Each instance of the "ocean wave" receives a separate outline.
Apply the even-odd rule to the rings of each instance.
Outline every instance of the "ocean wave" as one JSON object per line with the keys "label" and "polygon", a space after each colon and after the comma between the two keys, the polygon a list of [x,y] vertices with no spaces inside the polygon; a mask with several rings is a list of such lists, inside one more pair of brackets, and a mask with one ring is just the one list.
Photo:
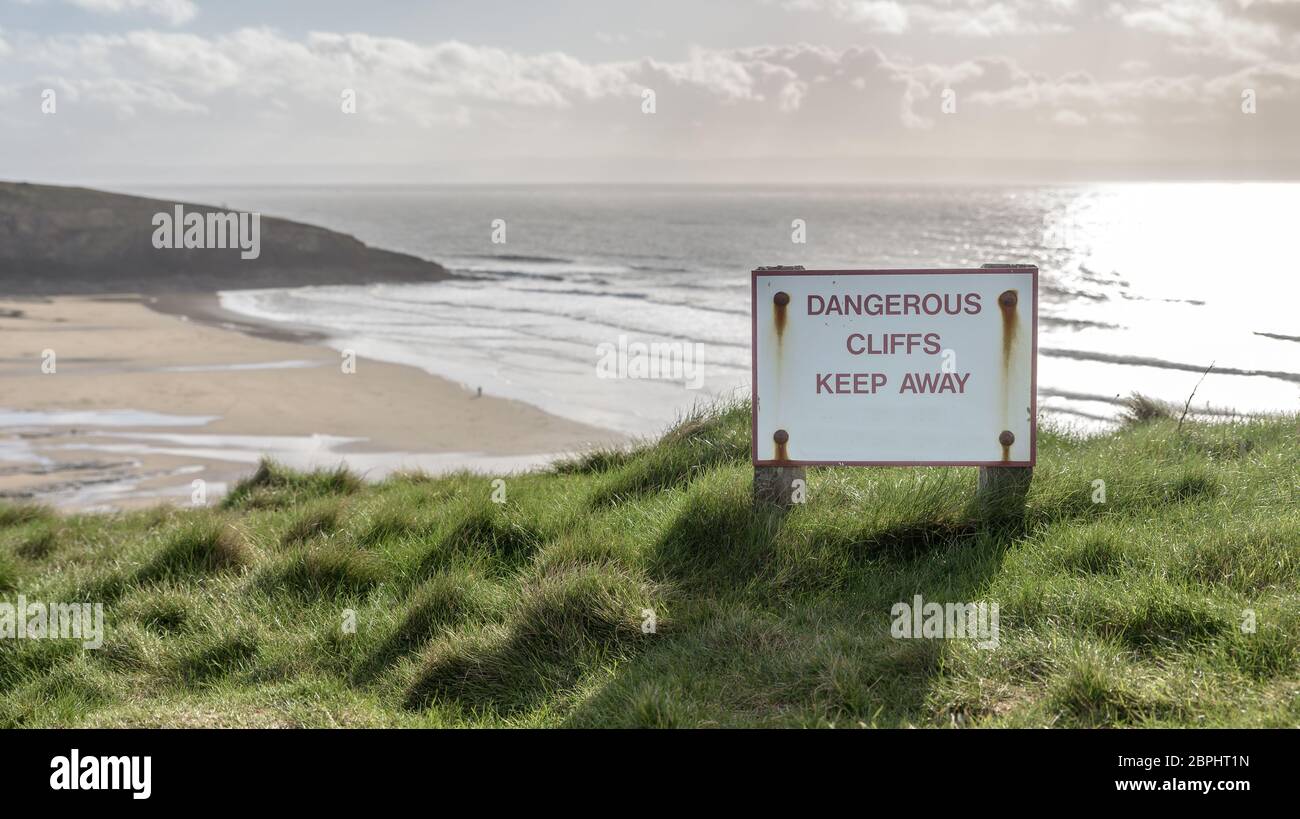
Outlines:
{"label": "ocean wave", "polygon": [[1121,298],[1134,301],[1143,301],[1160,302],[1174,304],[1185,304],[1195,306],[1206,306],[1205,300],[1191,299],[1167,298],[1135,295],[1127,293],[1119,293]]}
{"label": "ocean wave", "polygon": [[439,260],[443,265],[456,272],[469,273],[489,273],[507,276],[535,276],[539,275],[590,274],[620,275],[632,272],[632,268],[624,262],[598,259],[589,259],[517,254],[471,254],[445,257]]}
{"label": "ocean wave", "polygon": [[489,274],[500,278],[515,277],[561,282],[566,281],[566,277],[557,273],[547,273],[513,270],[502,270],[459,266],[451,268],[453,273],[474,275]]}
{"label": "ocean wave", "polygon": [[689,268],[681,267],[667,267],[651,265],[635,265],[630,265],[630,269],[642,272],[657,272],[680,273],[687,273],[692,272]]}
{"label": "ocean wave", "polygon": [[[1196,372],[1206,372],[1207,365],[1172,361],[1151,357],[1104,353],[1081,350],[1039,347],[1039,351],[1041,355],[1122,365],[1151,367],[1160,369]],[[1257,370],[1229,367],[1213,366],[1212,372],[1217,375],[1230,375],[1250,377],[1265,377],[1300,383],[1300,373],[1271,370]]]}
{"label": "ocean wave", "polygon": [[1039,322],[1041,327],[1050,328],[1060,328],[1078,331],[1088,329],[1117,330],[1128,329],[1122,325],[1105,322],[1083,319],[1079,319],[1040,315]]}
{"label": "ocean wave", "polygon": [[1300,336],[1294,336],[1276,333],[1261,331],[1254,331],[1253,334],[1259,336],[1276,340],[1292,342],[1300,342]]}
{"label": "ocean wave", "polygon": [[[747,311],[729,314],[702,304],[672,305],[646,299],[638,300],[648,307],[616,313],[591,308],[591,302],[603,297],[599,294],[583,294],[575,299],[538,299],[557,291],[524,293],[512,288],[507,293],[521,295],[519,300],[504,301],[502,292],[461,284],[451,287],[443,285],[396,285],[371,288],[360,294],[353,288],[319,288],[279,291],[228,291],[221,293],[224,308],[273,321],[309,325],[333,334],[362,333],[390,337],[394,327],[420,327],[431,333],[442,327],[456,327],[458,332],[473,326],[555,340],[568,340],[589,345],[611,341],[623,333],[638,340],[677,340],[749,352],[748,323],[732,328],[717,325],[709,315],[729,315],[732,319],[749,316]],[[587,328],[583,336],[572,332],[577,327]],[[506,317],[536,317],[523,321]]]}
{"label": "ocean wave", "polygon": [[573,259],[540,255],[514,254],[469,254],[466,258],[489,260],[498,260],[508,262],[522,262],[555,263],[563,264],[573,263]]}

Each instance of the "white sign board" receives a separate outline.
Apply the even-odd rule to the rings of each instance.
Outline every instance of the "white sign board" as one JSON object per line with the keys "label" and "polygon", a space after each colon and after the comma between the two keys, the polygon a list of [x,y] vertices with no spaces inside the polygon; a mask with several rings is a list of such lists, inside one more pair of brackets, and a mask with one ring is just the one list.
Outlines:
{"label": "white sign board", "polygon": [[755,465],[986,466],[1033,466],[1036,456],[1037,267],[1021,266],[966,270],[755,270],[752,275],[753,323],[753,458]]}

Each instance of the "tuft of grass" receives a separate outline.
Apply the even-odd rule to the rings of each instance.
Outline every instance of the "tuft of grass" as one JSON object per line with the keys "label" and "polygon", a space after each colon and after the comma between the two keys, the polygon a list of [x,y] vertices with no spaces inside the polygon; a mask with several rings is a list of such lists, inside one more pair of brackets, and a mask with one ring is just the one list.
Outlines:
{"label": "tuft of grass", "polygon": [[55,517],[54,511],[48,506],[32,504],[22,504],[0,503],[0,528],[11,527],[39,521],[49,521]]}
{"label": "tuft of grass", "polygon": [[366,523],[364,528],[356,538],[357,545],[366,548],[374,547],[412,535],[425,532],[428,527],[422,522],[414,511],[403,508],[387,507],[376,512]]}
{"label": "tuft of grass", "polygon": [[0,592],[10,592],[18,589],[21,575],[21,570],[15,558],[8,552],[0,550]]}
{"label": "tuft of grass", "polygon": [[453,518],[449,529],[433,549],[424,556],[419,567],[419,576],[426,577],[455,566],[458,562],[472,556],[500,567],[514,566],[535,551],[541,543],[541,535],[517,514],[513,514],[501,505],[484,501],[472,505],[458,518]]}
{"label": "tuft of grass", "polygon": [[342,514],[342,507],[338,502],[330,500],[316,502],[305,506],[292,521],[281,538],[281,545],[286,546],[298,545],[317,537],[331,534],[339,528]]}
{"label": "tuft of grass", "polygon": [[554,475],[589,475],[603,473],[624,466],[634,458],[636,453],[626,448],[607,447],[596,449],[558,460],[551,465],[550,470]]}
{"label": "tuft of grass", "polygon": [[129,624],[143,633],[163,638],[179,638],[185,635],[207,630],[202,615],[205,608],[194,588],[183,582],[164,582],[145,587],[135,587],[116,604],[114,622],[121,624]]}
{"label": "tuft of grass", "polygon": [[1124,566],[1125,553],[1112,532],[1103,529],[1070,533],[1071,536],[1060,552],[1058,560],[1061,569],[1072,574],[1091,575],[1114,575],[1120,572]]}
{"label": "tuft of grass", "polygon": [[1175,408],[1169,403],[1135,392],[1121,401],[1124,411],[1121,416],[1123,421],[1131,425],[1138,425],[1152,422],[1169,420],[1178,417]]}
{"label": "tuft of grass", "polygon": [[1214,496],[1218,492],[1218,486],[1213,475],[1208,468],[1199,467],[1186,470],[1170,483],[1166,491],[1167,498],[1172,501],[1185,501]]}
{"label": "tuft of grass", "polygon": [[1283,591],[1300,571],[1300,524],[1293,520],[1280,519],[1252,521],[1243,525],[1230,523],[1217,530],[1208,528],[1200,537],[1189,540],[1184,549],[1179,551],[1173,569],[1174,573],[1186,582],[1203,587],[1221,586],[1246,595]]}
{"label": "tuft of grass", "polygon": [[681,727],[686,723],[679,711],[670,692],[659,686],[648,683],[635,693],[629,705],[630,716],[634,726],[640,728],[670,728]]}
{"label": "tuft of grass", "polygon": [[192,616],[190,608],[184,598],[172,598],[160,596],[149,600],[139,617],[143,627],[161,635],[176,634],[186,631],[191,622]]}
{"label": "tuft of grass", "polygon": [[185,686],[204,685],[221,678],[251,671],[260,650],[260,639],[253,630],[242,630],[235,633],[219,636],[178,658],[171,669],[171,674],[177,683]]}
{"label": "tuft of grass", "polygon": [[750,456],[750,437],[748,433],[748,403],[733,402],[713,408],[697,408],[688,414],[664,435],[659,444],[646,447],[627,455],[620,468],[604,476],[592,496],[592,505],[601,506],[686,484],[720,464],[746,462]]}
{"label": "tuft of grass", "polygon": [[1062,727],[1094,727],[1114,724],[1139,722],[1146,716],[1150,707],[1125,679],[1121,662],[1115,656],[1097,647],[1087,646],[1082,649],[1076,648],[1064,659],[1062,668],[1049,684],[1048,704]]}
{"label": "tuft of grass", "polygon": [[16,550],[18,555],[29,560],[39,560],[49,556],[58,546],[58,533],[55,527],[47,525],[37,525],[30,534],[21,541]]}
{"label": "tuft of grass", "polygon": [[372,555],[341,545],[298,548],[291,552],[264,573],[260,580],[260,587],[272,594],[286,594],[306,599],[347,597],[363,595],[380,583],[383,577],[383,569]]}
{"label": "tuft of grass", "polygon": [[465,623],[486,621],[491,615],[501,610],[503,599],[499,589],[492,582],[467,571],[439,574],[415,591],[402,619],[365,660],[357,674],[358,679],[368,680],[395,663],[402,657],[414,653],[435,637],[449,634]]}
{"label": "tuft of grass", "polygon": [[237,483],[222,501],[222,509],[284,508],[310,499],[353,494],[359,491],[364,485],[360,478],[341,466],[331,470],[322,469],[307,473],[300,473],[286,468],[268,459],[263,459],[253,474]]}
{"label": "tuft of grass", "polygon": [[192,519],[171,537],[156,554],[135,576],[135,583],[145,583],[167,578],[191,578],[211,573],[243,569],[253,563],[252,551],[240,533],[220,518],[212,515]]}
{"label": "tuft of grass", "polygon": [[585,666],[624,657],[650,642],[641,630],[642,612],[656,605],[657,593],[653,586],[630,576],[589,566],[569,573],[541,577],[529,583],[517,608],[505,625],[473,630],[435,643],[426,655],[425,665],[406,693],[406,707],[417,709],[445,700],[470,708],[515,713],[535,706],[539,702],[578,683]]}
{"label": "tuft of grass", "polygon": [[1300,633],[1296,630],[1300,623],[1300,618],[1293,616],[1275,616],[1257,624],[1254,632],[1236,631],[1228,634],[1224,641],[1222,654],[1233,666],[1253,680],[1264,682],[1277,678],[1288,678],[1300,663]]}

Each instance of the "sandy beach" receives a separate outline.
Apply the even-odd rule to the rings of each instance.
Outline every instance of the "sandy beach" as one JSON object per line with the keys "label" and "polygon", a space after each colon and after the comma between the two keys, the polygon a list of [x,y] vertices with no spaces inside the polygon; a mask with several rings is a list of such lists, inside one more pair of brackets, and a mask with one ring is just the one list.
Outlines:
{"label": "sandy beach", "polygon": [[0,362],[0,498],[35,500],[68,509],[129,508],[168,499],[190,504],[195,480],[204,480],[209,504],[265,453],[298,469],[345,464],[372,479],[407,468],[439,472],[466,467],[496,475],[546,463],[557,455],[624,439],[617,433],[556,417],[521,402],[497,398],[405,366],[357,358],[354,372],[345,372],[343,355],[290,328],[263,327],[223,314],[214,296],[127,296],[0,300],[0,335],[6,340]]}

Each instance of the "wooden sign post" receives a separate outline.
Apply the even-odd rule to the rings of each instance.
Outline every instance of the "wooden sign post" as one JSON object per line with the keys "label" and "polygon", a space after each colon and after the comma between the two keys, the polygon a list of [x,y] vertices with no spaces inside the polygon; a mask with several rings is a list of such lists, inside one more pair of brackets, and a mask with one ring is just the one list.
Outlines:
{"label": "wooden sign post", "polygon": [[1015,515],[1022,509],[1036,456],[1037,267],[1030,265],[987,265],[977,269],[873,270],[808,271],[801,267],[764,267],[752,271],[753,373],[752,451],[755,502],[784,508],[801,501],[806,466],[975,466],[980,469],[977,502],[988,517]]}

